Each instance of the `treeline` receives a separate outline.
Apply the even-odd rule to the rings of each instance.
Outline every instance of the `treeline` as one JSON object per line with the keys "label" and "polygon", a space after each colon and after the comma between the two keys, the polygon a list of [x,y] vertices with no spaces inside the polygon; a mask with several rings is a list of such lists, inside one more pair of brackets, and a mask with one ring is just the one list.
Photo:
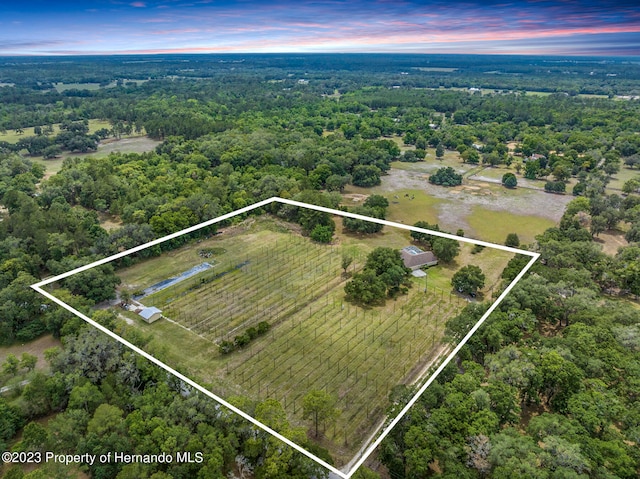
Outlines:
{"label": "treeline", "polygon": [[[78,466],[79,470],[93,478],[157,477],[226,478],[229,471],[238,470],[257,478],[288,477],[302,479],[327,476],[326,470],[238,416],[169,375],[90,326],[77,325],[75,331],[66,335],[64,349],[56,348],[47,352],[52,374],[35,373],[18,397],[0,398],[0,447],[5,451],[18,429],[22,431],[21,440],[11,446],[12,451],[54,452],[58,454],[105,454],[117,451],[135,455],[168,454],[173,460],[151,463],[97,462]],[[271,398],[257,403],[241,397],[230,400],[258,420],[330,461],[326,452],[310,443],[303,428],[298,428],[287,422],[282,405]],[[43,462],[37,470],[24,476],[20,466],[5,465],[5,477],[19,478],[68,477],[69,469],[53,462]],[[131,330],[116,331],[142,348],[150,340]],[[112,313],[102,311],[94,314],[94,319],[109,327],[114,328],[115,318]],[[191,462],[177,461],[177,453],[190,453]],[[53,414],[50,421],[43,423],[36,418]],[[163,358],[162,351],[152,351],[156,357]]]}
{"label": "treeline", "polygon": [[[35,280],[48,274],[58,274],[98,259],[133,247],[273,196],[290,198],[334,208],[338,206],[340,190],[348,183],[372,185],[380,183],[380,177],[398,152],[397,146],[389,141],[347,140],[339,136],[325,138],[314,135],[307,137],[297,133],[283,134],[261,129],[247,134],[234,130],[187,141],[173,136],[154,152],[142,154],[114,154],[102,159],[68,159],[60,172],[36,187],[44,172],[42,168],[14,154],[0,155],[0,165],[4,174],[0,183],[1,203],[9,213],[0,224],[0,288],[7,288],[2,325],[4,342],[25,341],[47,330],[60,335],[57,324],[46,319],[48,312],[40,310],[40,302],[33,305],[33,311],[18,306],[22,302],[14,296],[25,283],[24,278],[13,286],[23,272]],[[114,298],[117,279],[111,266],[106,265],[97,270],[90,270],[66,279],[62,285],[73,295],[82,295],[95,303]],[[283,208],[280,215],[303,225],[307,234],[319,241],[330,242],[335,226],[328,214]],[[209,235],[216,229],[212,226],[164,243],[121,260],[115,264],[129,264],[137,258],[160,254],[164,250],[177,247],[193,238]],[[108,212],[121,218],[124,226],[108,233],[99,224],[97,212]],[[335,190],[333,200],[328,193],[319,194],[320,190]]]}

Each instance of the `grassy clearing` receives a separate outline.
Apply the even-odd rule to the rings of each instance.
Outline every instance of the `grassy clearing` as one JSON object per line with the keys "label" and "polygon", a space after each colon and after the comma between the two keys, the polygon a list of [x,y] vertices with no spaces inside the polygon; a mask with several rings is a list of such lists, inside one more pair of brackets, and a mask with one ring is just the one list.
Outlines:
{"label": "grassy clearing", "polygon": [[533,241],[536,235],[543,233],[547,229],[554,226],[554,222],[546,218],[535,216],[524,216],[512,214],[504,211],[495,211],[473,206],[473,212],[466,219],[469,224],[474,230],[477,236],[487,241],[503,244],[508,233],[517,233],[520,239],[521,243],[529,243]]}
{"label": "grassy clearing", "polygon": [[0,364],[4,362],[6,358],[9,354],[13,354],[19,358],[25,352],[35,356],[39,359],[36,365],[36,369],[39,370],[47,369],[48,365],[44,358],[44,351],[57,346],[61,346],[61,342],[49,334],[24,344],[0,347]]}
{"label": "grassy clearing", "polygon": [[201,249],[209,247],[213,244],[212,240],[205,240],[196,247],[192,245],[187,245],[181,248],[165,253],[160,257],[147,259],[138,263],[133,266],[119,270],[118,275],[122,280],[122,287],[133,289],[142,289],[163,280],[176,275],[192,267],[205,261],[198,253]]}
{"label": "grassy clearing", "polygon": [[[25,127],[22,134],[18,134],[15,130],[8,130],[2,134],[0,131],[0,141],[5,141],[9,143],[17,143],[22,137],[35,136],[34,127]],[[105,120],[91,119],[88,121],[89,133],[94,133],[103,128],[111,129],[110,121]],[[53,131],[52,135],[57,135],[60,131],[60,123],[56,124],[53,124]]]}
{"label": "grassy clearing", "polygon": [[65,158],[61,157],[52,159],[45,159],[41,156],[37,156],[35,157],[28,157],[34,162],[43,164],[45,167],[45,179],[46,179],[53,175],[58,173],[62,168]]}
{"label": "grassy clearing", "polygon": [[84,90],[95,91],[100,89],[101,87],[99,83],[65,83],[59,82],[54,84],[54,87],[59,94],[65,91],[73,89],[80,90]]}
{"label": "grassy clearing", "polygon": [[117,216],[111,215],[107,213],[102,212],[98,212],[98,216],[101,227],[107,231],[111,231],[119,228],[123,226],[122,222]]}
{"label": "grassy clearing", "polygon": [[425,72],[453,72],[458,70],[458,68],[438,67],[415,67],[412,69],[414,69]]}
{"label": "grassy clearing", "polygon": [[50,370],[48,362],[45,359],[44,354],[47,349],[61,346],[61,342],[49,334],[26,343],[0,347],[0,365],[4,362],[9,354],[13,354],[19,361],[23,353],[27,353],[36,357],[37,361],[33,372],[25,369],[21,369],[15,374],[11,375],[0,372],[0,388],[7,387],[11,389],[2,394],[10,400],[16,399],[18,393],[23,387],[20,383],[24,381],[28,381],[38,372],[42,372],[46,373]]}
{"label": "grassy clearing", "polygon": [[[619,172],[612,177],[606,189],[613,190],[621,190],[625,182],[633,178],[640,179],[640,170],[622,167]],[[616,193],[620,194],[620,191],[611,191]]]}
{"label": "grassy clearing", "polygon": [[393,221],[406,224],[411,225],[420,220],[427,221],[432,224],[438,222],[438,205],[443,201],[430,195],[421,190],[405,189],[407,190],[399,190],[395,195],[387,195],[390,204],[388,210],[388,217],[393,219]]}
{"label": "grassy clearing", "polygon": [[[174,323],[164,320],[149,325],[132,316],[134,326],[155,336],[149,347],[174,367],[180,367],[224,397],[239,393],[259,401],[271,396],[281,401],[292,423],[301,424],[302,397],[312,389],[325,389],[337,396],[342,413],[335,425],[327,428],[322,439],[339,463],[349,460],[373,425],[384,416],[389,392],[395,385],[411,380],[438,350],[446,319],[457,313],[467,303],[450,292],[449,281],[455,266],[430,268],[425,292],[425,279],[414,279],[415,284],[408,294],[387,302],[383,307],[364,309],[345,302],[343,287],[347,278],[343,276],[340,263],[343,247],[359,253],[351,268],[360,269],[367,252],[379,244],[401,247],[408,244],[408,232],[386,227],[390,232],[369,238],[340,235],[335,245],[315,244],[266,218],[254,219],[227,230],[221,235],[144,262],[119,272],[124,284],[144,287],[180,273],[203,261],[197,251],[215,247],[214,267],[179,284],[142,299],[144,305],[157,305]],[[216,345],[220,339],[230,340],[261,321],[268,321],[271,331],[234,353],[221,356]],[[472,262],[487,268],[491,262],[498,276],[509,258],[492,256],[492,251],[486,250]],[[470,255],[468,247],[463,247],[461,259]]]}
{"label": "grassy clearing", "polygon": [[96,152],[85,154],[81,154],[78,156],[86,157],[101,158],[106,157],[112,153],[142,153],[154,150],[156,146],[162,142],[160,141],[151,139],[145,136],[133,136],[129,137],[124,137],[118,140],[111,139],[100,143]]}
{"label": "grassy clearing", "polygon": [[463,163],[458,151],[446,150],[442,159],[436,159],[435,148],[427,148],[427,155],[424,161],[417,162],[413,163],[396,161],[391,163],[391,168],[402,170],[421,173],[430,174],[443,167],[452,167],[459,173],[466,173],[475,168],[475,165]]}
{"label": "grassy clearing", "polygon": [[41,163],[46,166],[45,177],[47,178],[57,173],[61,170],[64,160],[69,157],[94,158],[103,158],[112,153],[141,153],[153,150],[161,141],[153,140],[144,136],[123,138],[119,140],[110,140],[99,143],[97,152],[87,153],[66,153],[61,157],[53,159],[45,159],[41,156],[33,157],[28,157],[35,162]]}

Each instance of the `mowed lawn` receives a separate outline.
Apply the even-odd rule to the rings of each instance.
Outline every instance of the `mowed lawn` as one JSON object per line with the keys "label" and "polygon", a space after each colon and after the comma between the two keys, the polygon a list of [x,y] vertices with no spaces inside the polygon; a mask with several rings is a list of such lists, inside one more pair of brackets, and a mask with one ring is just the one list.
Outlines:
{"label": "mowed lawn", "polygon": [[[131,315],[128,320],[137,328],[155,337],[148,347],[175,368],[179,368],[224,398],[240,394],[256,400],[274,398],[280,400],[294,425],[308,425],[302,418],[302,398],[311,390],[324,389],[335,395],[342,413],[335,424],[326,429],[321,440],[340,464],[346,463],[356,452],[373,427],[386,413],[388,395],[395,385],[414,381],[425,365],[439,353],[446,320],[458,313],[468,302],[451,291],[450,276],[468,260],[488,270],[487,293],[512,255],[487,249],[477,255],[471,255],[469,245],[463,245],[461,254],[454,264],[430,268],[427,279],[414,279],[409,294],[387,300],[384,306],[364,308],[345,302],[344,285],[348,278],[342,274],[341,259],[344,250],[357,255],[349,270],[361,269],[367,253],[384,242],[382,234],[371,237],[350,237],[341,233],[333,245],[316,244],[285,228],[284,223],[264,217],[250,220],[226,230],[220,235],[143,262],[119,272],[125,286],[142,288],[176,275],[203,261],[215,262],[214,267],[183,282],[141,300],[145,305],[157,305],[174,323],[163,319],[149,326]],[[262,320],[272,325],[270,331],[243,348],[227,355],[220,354],[216,342],[233,338]],[[408,245],[408,232],[385,226],[394,248]],[[203,259],[197,252],[212,247],[216,253],[209,259]]]}

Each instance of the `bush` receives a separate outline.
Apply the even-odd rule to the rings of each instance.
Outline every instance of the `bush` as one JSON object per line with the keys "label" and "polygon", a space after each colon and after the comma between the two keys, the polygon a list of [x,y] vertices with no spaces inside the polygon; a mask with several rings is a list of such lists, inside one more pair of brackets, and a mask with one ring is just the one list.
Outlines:
{"label": "bush", "polygon": [[411,163],[416,162],[423,161],[426,155],[426,151],[422,149],[418,149],[414,150],[409,150],[405,151],[403,155],[400,156],[399,160],[402,162],[409,162]]}
{"label": "bush", "polygon": [[251,340],[255,339],[258,335],[258,331],[257,329],[253,327],[249,327],[246,331],[246,333],[248,336],[250,340]]}
{"label": "bush", "polygon": [[322,243],[330,243],[332,239],[333,233],[333,227],[329,225],[325,226],[318,224],[313,228],[310,234],[311,239],[317,242]]}
{"label": "bush", "polygon": [[248,345],[251,340],[250,336],[249,336],[246,332],[240,335],[239,335],[234,338],[234,346],[237,348],[243,348],[241,347]]}
{"label": "bush", "polygon": [[545,185],[544,187],[545,191],[555,193],[564,193],[566,189],[566,184],[562,181],[548,181]]}
{"label": "bush", "polygon": [[505,246],[512,247],[516,247],[516,248],[520,246],[520,241],[518,235],[515,233],[509,233],[506,238],[505,242]]}
{"label": "bush", "polygon": [[485,246],[477,244],[472,248],[471,253],[472,254],[477,254],[481,252],[485,249]]}
{"label": "bush", "polygon": [[462,182],[462,175],[456,173],[452,167],[446,167],[440,168],[437,172],[429,177],[429,182],[433,184],[445,186],[459,186]]}
{"label": "bush", "polygon": [[230,341],[223,340],[218,344],[219,350],[221,354],[228,354],[234,351],[235,349],[234,343]]}
{"label": "bush", "polygon": [[505,173],[502,178],[502,185],[508,188],[515,188],[517,185],[517,180],[516,176],[512,173]]}
{"label": "bush", "polygon": [[253,340],[260,336],[266,334],[270,328],[269,322],[263,321],[258,323],[256,327],[250,327],[242,334],[235,337],[233,342],[224,340],[223,340],[217,345],[221,354],[228,354],[249,344]]}
{"label": "bush", "polygon": [[[364,234],[370,234],[380,232],[383,228],[384,224],[375,223],[371,221],[357,219],[355,218],[343,217],[343,225],[344,229],[350,232]],[[360,206],[350,210],[354,213],[366,216],[382,219],[383,214],[379,208],[373,208],[365,206]]]}

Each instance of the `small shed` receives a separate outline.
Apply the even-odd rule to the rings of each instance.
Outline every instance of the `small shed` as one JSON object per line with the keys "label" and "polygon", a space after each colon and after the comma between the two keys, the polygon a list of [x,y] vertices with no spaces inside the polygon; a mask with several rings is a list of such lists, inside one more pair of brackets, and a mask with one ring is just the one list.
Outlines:
{"label": "small shed", "polygon": [[424,251],[414,245],[405,247],[401,251],[401,255],[405,266],[412,270],[416,270],[424,266],[433,266],[438,264],[438,260],[432,251]]}
{"label": "small shed", "polygon": [[148,323],[152,323],[156,321],[162,317],[162,311],[155,307],[146,307],[141,310],[138,314],[142,317],[144,321]]}

